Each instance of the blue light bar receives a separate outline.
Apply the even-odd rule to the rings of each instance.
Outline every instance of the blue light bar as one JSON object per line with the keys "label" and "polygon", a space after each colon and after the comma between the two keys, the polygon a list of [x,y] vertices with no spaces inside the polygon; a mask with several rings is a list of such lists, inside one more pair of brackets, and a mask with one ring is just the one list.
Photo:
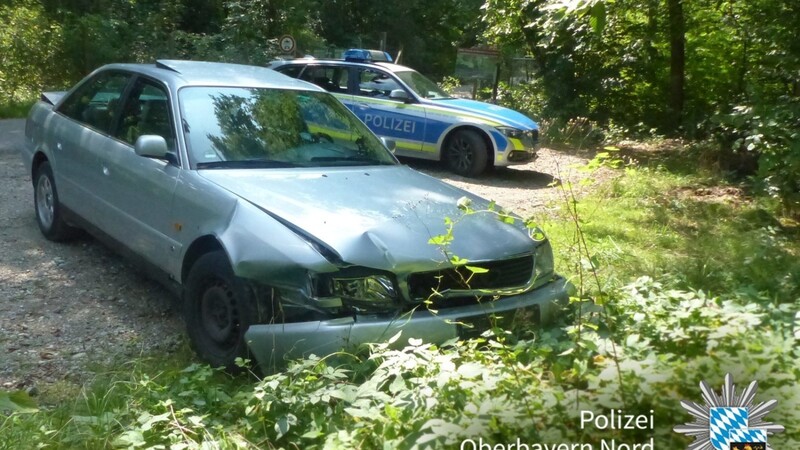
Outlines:
{"label": "blue light bar", "polygon": [[394,62],[388,52],[384,52],[379,50],[353,49],[349,49],[343,52],[343,59],[347,61],[356,62]]}

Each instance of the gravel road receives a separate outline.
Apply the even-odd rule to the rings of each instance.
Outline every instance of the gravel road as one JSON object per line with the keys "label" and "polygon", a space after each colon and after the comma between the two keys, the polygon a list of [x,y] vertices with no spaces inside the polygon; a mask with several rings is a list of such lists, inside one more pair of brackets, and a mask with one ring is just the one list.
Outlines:
{"label": "gravel road", "polygon": [[[33,210],[33,189],[19,154],[24,135],[24,120],[0,120],[0,389],[34,388],[38,385],[63,381],[80,384],[91,379],[93,368],[119,364],[137,356],[155,351],[166,353],[185,351],[183,323],[173,310],[172,297],[162,288],[131,267],[111,250],[87,236],[66,244],[57,244],[46,240],[39,232]],[[549,186],[559,173],[571,179],[581,175],[567,168],[586,161],[578,156],[542,149],[539,160],[527,165],[491,172],[480,179],[468,179],[449,174],[435,164],[412,162],[415,168],[494,201],[525,217],[539,212],[558,194],[555,188]]]}
{"label": "gravel road", "polygon": [[38,230],[32,204],[33,188],[19,154],[24,134],[24,120],[0,120],[0,389],[28,388],[43,382],[66,380],[81,382],[91,378],[91,368],[111,364],[116,364],[155,349],[175,351],[183,339],[183,325],[178,315],[171,312],[171,297],[163,288],[132,269],[112,251],[87,236],[66,244],[58,244],[45,240]]}

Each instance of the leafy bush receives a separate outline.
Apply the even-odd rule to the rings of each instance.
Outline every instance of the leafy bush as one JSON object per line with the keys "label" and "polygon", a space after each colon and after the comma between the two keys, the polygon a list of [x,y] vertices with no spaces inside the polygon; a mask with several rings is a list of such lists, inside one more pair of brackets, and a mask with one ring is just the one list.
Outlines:
{"label": "leafy bush", "polygon": [[58,72],[58,65],[55,57],[61,41],[62,33],[61,25],[47,17],[40,2],[26,0],[7,5],[0,5],[0,21],[3,25],[0,29],[0,105],[11,105],[28,102],[37,97],[43,85],[49,84]]}
{"label": "leafy bush", "polygon": [[452,94],[457,88],[461,86],[461,81],[457,77],[451,76],[445,76],[438,84],[437,82],[438,87],[448,94]]}
{"label": "leafy bush", "polygon": [[[598,442],[603,439],[643,443],[652,437],[657,448],[684,448],[686,441],[671,428],[688,417],[678,401],[701,398],[697,384],[704,379],[716,387],[728,371],[738,380],[759,379],[759,398],[780,398],[780,407],[768,418],[787,427],[788,433],[769,438],[775,448],[794,448],[800,441],[800,396],[794,387],[800,379],[800,316],[797,305],[764,305],[737,298],[724,300],[696,292],[670,289],[646,277],[608,293],[607,308],[587,301],[580,304],[584,320],[518,339],[497,330],[480,339],[450,343],[439,347],[411,339],[406,347],[395,351],[386,344],[373,345],[367,354],[348,356],[349,360],[313,357],[292,363],[287,370],[250,384],[244,379],[229,379],[217,371],[198,364],[152,377],[135,370],[130,379],[103,385],[109,390],[98,396],[88,393],[80,408],[61,420],[28,429],[30,442],[39,441],[45,448],[79,444],[125,448],[452,448],[469,439],[491,442]],[[654,415],[655,430],[581,430],[578,417],[581,409],[601,413],[620,408],[627,413]],[[7,437],[34,415],[17,414],[0,426],[0,436]],[[123,403],[108,401],[109,397],[127,400]],[[606,311],[616,319],[606,322]]]}
{"label": "leafy bush", "polygon": [[779,104],[751,106],[737,106],[728,114],[722,114],[712,117],[719,127],[717,134],[722,144],[722,158],[730,158],[736,161],[749,160],[757,162],[757,169],[749,170],[741,164],[731,169],[754,172],[768,194],[780,200],[788,214],[800,215],[800,100],[785,97]]}

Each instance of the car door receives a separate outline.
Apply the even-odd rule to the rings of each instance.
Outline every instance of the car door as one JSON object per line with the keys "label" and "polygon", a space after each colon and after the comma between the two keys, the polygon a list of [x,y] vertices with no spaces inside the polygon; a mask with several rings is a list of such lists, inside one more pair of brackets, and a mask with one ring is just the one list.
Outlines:
{"label": "car door", "polygon": [[[401,155],[418,156],[422,152],[425,133],[426,115],[424,107],[418,104],[404,102],[403,100],[390,98],[391,92],[398,89],[405,90],[399,82],[389,73],[375,68],[357,67],[352,75],[354,80],[350,83],[353,94],[353,105],[351,109],[377,136],[390,138],[396,142],[396,152]],[[406,94],[411,98],[411,93]]]}
{"label": "car door", "polygon": [[332,64],[308,64],[298,74],[289,66],[281,72],[286,74],[314,84],[333,94],[336,98],[349,107],[352,105],[352,95],[349,91],[350,72],[347,66]]}
{"label": "car door", "polygon": [[62,204],[96,226],[104,230],[107,217],[100,197],[103,179],[102,166],[98,157],[113,140],[108,136],[120,109],[120,100],[132,77],[130,73],[119,71],[106,71],[98,74],[81,85],[59,104],[51,133],[47,144],[52,150],[52,158],[55,180],[59,190],[59,199]]}
{"label": "car door", "polygon": [[167,89],[158,82],[139,76],[128,91],[111,138],[112,142],[100,157],[101,163],[102,179],[100,196],[111,217],[107,233],[150,262],[163,269],[168,269],[171,254],[179,254],[180,244],[174,238],[177,231],[173,222],[172,205],[174,192],[181,169],[176,157],[173,162],[140,156],[135,153],[134,146],[138,137],[144,135],[161,135],[166,141],[169,149],[176,151],[176,132]]}

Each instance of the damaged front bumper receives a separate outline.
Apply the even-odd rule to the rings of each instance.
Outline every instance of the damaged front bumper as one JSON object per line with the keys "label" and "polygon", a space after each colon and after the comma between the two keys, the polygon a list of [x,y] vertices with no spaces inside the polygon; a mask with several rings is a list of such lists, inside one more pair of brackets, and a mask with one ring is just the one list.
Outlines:
{"label": "damaged front bumper", "polygon": [[417,338],[429,343],[441,343],[454,338],[463,338],[476,336],[490,327],[492,315],[504,326],[522,322],[541,324],[550,323],[567,302],[574,287],[563,278],[557,278],[551,282],[526,293],[468,305],[440,309],[434,313],[422,305],[414,311],[391,317],[384,316],[362,315],[318,321],[278,324],[260,324],[250,326],[244,337],[251,351],[262,370],[269,371],[281,366],[285,360],[312,355],[323,356],[345,349],[352,349],[362,344],[385,342],[402,330],[401,338],[397,342],[401,346],[410,338]]}

